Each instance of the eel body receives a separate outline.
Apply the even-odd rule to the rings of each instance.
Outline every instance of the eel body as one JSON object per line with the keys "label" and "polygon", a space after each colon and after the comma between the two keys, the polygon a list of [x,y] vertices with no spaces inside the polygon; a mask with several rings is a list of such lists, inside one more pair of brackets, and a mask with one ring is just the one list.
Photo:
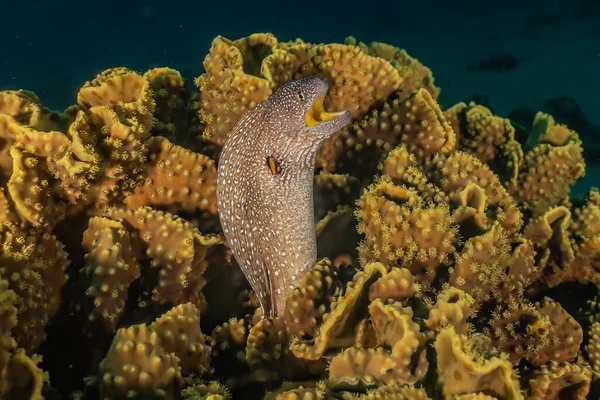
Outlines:
{"label": "eel body", "polygon": [[327,113],[322,106],[328,88],[327,82],[320,77],[312,76],[285,83],[267,99],[249,110],[240,120],[227,137],[218,162],[217,195],[219,216],[225,237],[241,269],[259,299],[264,317],[283,315],[287,296],[317,259],[313,201],[313,181],[316,153],[327,138],[350,122],[350,111]]}

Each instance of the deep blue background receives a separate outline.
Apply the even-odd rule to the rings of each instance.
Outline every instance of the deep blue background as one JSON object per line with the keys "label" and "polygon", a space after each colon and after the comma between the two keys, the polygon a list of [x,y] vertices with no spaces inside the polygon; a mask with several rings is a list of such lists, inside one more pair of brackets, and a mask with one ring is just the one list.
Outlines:
{"label": "deep blue background", "polygon": [[[170,66],[195,75],[201,73],[201,64],[213,37],[220,34],[233,39],[255,32],[270,31],[283,41],[300,37],[307,41],[324,42],[341,41],[350,34],[365,42],[379,40],[405,48],[433,69],[439,84],[444,88],[443,73],[444,63],[452,63],[451,59],[439,60],[436,56],[434,39],[455,36],[458,53],[465,27],[476,24],[472,36],[496,39],[515,40],[528,29],[528,24],[540,20],[536,29],[545,24],[551,28],[573,18],[598,17],[598,0],[520,1],[510,0],[491,2],[484,6],[482,1],[360,1],[215,1],[44,1],[6,1],[2,6],[2,57],[0,68],[0,88],[27,88],[39,94],[45,103],[56,107],[71,104],[70,90],[74,90],[103,69],[118,65],[144,70],[152,66]],[[501,29],[485,21],[504,21]],[[419,42],[425,38],[432,38],[430,47]],[[473,49],[472,57],[484,56]]]}

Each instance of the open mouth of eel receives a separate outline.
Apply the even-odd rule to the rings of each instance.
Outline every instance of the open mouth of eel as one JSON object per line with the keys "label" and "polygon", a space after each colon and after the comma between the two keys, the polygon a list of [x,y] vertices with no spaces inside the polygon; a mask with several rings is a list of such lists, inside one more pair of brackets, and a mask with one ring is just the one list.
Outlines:
{"label": "open mouth of eel", "polygon": [[321,96],[315,101],[305,117],[305,121],[307,126],[314,126],[326,121],[332,120],[343,115],[345,113],[344,111],[336,112],[329,112],[325,111],[324,106],[324,101],[325,97]]}

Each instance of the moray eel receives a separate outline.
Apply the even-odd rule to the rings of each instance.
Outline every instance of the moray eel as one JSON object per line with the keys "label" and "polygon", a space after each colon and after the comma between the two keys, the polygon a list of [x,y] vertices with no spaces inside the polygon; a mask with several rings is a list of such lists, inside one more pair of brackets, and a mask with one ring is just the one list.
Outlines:
{"label": "moray eel", "polygon": [[323,104],[328,88],[327,82],[320,77],[312,76],[285,83],[267,99],[248,111],[227,136],[218,162],[217,191],[218,211],[224,235],[242,271],[259,299],[264,317],[283,315],[288,293],[297,285],[303,276],[316,262],[316,243],[313,201],[313,183],[316,153],[326,139],[349,123],[351,118],[350,111],[325,112]]}

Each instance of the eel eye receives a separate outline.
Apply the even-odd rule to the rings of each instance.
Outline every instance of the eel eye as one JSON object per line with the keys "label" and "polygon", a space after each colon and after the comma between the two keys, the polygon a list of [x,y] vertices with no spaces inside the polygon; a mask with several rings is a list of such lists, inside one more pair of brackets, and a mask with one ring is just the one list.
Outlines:
{"label": "eel eye", "polygon": [[281,173],[281,166],[280,162],[273,157],[272,156],[268,156],[266,160],[266,163],[272,174],[275,175]]}
{"label": "eel eye", "polygon": [[300,101],[304,101],[305,99],[305,97],[302,91],[298,91],[297,96],[298,94],[298,98]]}

